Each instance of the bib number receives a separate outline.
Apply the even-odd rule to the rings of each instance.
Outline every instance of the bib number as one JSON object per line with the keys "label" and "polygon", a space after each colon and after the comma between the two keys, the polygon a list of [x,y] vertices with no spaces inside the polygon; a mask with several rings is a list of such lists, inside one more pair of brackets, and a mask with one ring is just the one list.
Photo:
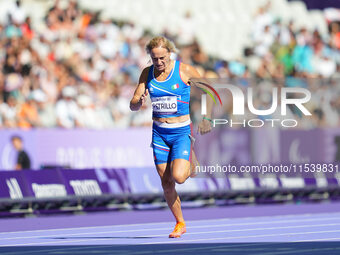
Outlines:
{"label": "bib number", "polygon": [[177,97],[175,96],[166,96],[162,97],[156,97],[152,98],[152,103],[153,113],[158,114],[176,114],[177,112]]}

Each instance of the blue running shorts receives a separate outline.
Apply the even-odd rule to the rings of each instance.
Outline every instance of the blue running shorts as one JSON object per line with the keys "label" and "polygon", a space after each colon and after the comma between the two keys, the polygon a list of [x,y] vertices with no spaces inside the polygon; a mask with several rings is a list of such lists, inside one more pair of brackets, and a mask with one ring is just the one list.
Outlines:
{"label": "blue running shorts", "polygon": [[186,126],[173,128],[168,128],[160,127],[154,123],[153,125],[152,144],[154,159],[156,165],[164,163],[169,163],[176,159],[184,159],[190,161],[191,153],[191,128],[190,124]]}

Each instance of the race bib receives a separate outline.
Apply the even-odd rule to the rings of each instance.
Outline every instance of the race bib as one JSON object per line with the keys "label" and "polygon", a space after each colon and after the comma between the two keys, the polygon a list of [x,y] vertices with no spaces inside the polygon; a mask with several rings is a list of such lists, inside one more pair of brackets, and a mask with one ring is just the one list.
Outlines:
{"label": "race bib", "polygon": [[161,97],[156,97],[152,98],[152,103],[153,113],[158,114],[176,114],[177,112],[177,97],[175,96],[165,96]]}

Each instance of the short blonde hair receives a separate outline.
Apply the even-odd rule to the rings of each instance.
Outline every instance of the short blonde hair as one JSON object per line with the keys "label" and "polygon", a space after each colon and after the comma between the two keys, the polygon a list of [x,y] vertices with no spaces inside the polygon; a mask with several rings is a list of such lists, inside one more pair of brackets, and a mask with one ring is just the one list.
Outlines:
{"label": "short blonde hair", "polygon": [[150,53],[153,48],[161,47],[166,49],[170,52],[172,52],[176,53],[177,51],[177,50],[173,42],[172,42],[166,38],[162,36],[157,36],[150,40],[148,44],[146,45],[146,49],[147,53],[151,54]]}

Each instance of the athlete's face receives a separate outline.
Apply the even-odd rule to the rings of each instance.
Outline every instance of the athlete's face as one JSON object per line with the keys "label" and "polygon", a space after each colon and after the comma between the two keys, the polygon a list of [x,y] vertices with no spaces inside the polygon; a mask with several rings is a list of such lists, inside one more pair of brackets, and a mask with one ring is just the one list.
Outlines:
{"label": "athlete's face", "polygon": [[170,64],[170,52],[166,49],[162,47],[157,47],[159,48],[153,48],[150,53],[151,58],[154,66],[158,71],[164,71]]}

